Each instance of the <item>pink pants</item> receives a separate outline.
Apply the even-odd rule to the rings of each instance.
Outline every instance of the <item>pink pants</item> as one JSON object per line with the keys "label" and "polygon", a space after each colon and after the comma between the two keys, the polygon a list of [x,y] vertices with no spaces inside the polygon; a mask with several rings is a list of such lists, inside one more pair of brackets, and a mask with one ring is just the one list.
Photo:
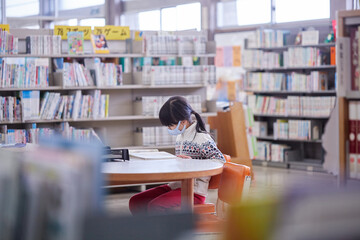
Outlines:
{"label": "pink pants", "polygon": [[[161,185],[161,186],[149,189],[145,191],[132,196],[129,202],[129,207],[132,214],[135,215],[139,213],[165,213],[175,207],[181,206],[181,188],[176,188],[178,189],[173,190],[167,185]],[[203,204],[205,201],[205,197],[194,193],[194,204]]]}

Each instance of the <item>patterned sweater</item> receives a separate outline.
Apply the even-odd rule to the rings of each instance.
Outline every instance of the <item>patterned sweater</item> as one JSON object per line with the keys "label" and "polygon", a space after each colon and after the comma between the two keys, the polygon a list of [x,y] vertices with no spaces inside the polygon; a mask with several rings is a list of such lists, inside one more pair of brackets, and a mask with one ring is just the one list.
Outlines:
{"label": "patterned sweater", "polygon": [[[183,134],[177,136],[175,145],[175,149],[176,155],[184,155],[189,156],[194,159],[214,159],[226,163],[223,154],[219,150],[210,135],[206,133],[200,133],[196,132],[196,121],[194,121],[192,125],[187,128]],[[208,195],[207,194],[208,186],[210,177],[204,177],[195,179],[194,184],[194,193],[204,196]],[[172,189],[181,188],[181,182],[173,182],[168,184]]]}

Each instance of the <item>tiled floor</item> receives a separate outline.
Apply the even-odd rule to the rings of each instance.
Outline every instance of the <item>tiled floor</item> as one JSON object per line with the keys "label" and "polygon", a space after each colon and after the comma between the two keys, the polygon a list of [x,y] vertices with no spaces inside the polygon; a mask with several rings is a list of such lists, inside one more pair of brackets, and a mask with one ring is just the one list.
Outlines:
{"label": "tiled floor", "polygon": [[[334,176],[324,173],[310,172],[263,167],[258,167],[254,166],[254,174],[255,178],[252,182],[249,193],[249,198],[255,198],[266,193],[275,194],[279,194],[283,193],[285,189],[294,185],[295,184],[306,188],[306,187],[315,185],[330,188],[337,188],[337,180]],[[106,200],[106,206],[109,213],[114,214],[130,214],[128,207],[129,198],[137,192],[127,192],[123,193],[109,195]],[[204,235],[197,235],[194,239],[198,240],[209,239],[218,239],[217,235],[206,234]],[[217,191],[210,191],[206,201],[215,203],[217,198]],[[353,187],[360,188],[359,181],[353,184],[349,184],[349,187]]]}

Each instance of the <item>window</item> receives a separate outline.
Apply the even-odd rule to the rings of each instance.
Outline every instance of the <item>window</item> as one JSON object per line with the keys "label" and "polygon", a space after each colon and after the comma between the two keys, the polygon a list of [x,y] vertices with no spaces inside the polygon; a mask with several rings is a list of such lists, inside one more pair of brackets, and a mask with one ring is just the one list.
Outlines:
{"label": "window", "polygon": [[171,7],[173,8],[165,8],[161,10],[161,30],[166,31],[176,31],[177,27],[177,14],[176,7]]}
{"label": "window", "polygon": [[21,17],[28,16],[39,15],[39,0],[13,0],[9,1],[10,0],[6,1],[6,17]]}
{"label": "window", "polygon": [[131,30],[138,30],[139,28],[139,24],[138,13],[127,13],[129,14],[125,14],[121,15],[121,25],[125,26],[129,26]]}
{"label": "window", "polygon": [[160,10],[155,10],[153,11],[140,12],[138,15],[139,23],[139,30],[150,31],[159,31],[160,29]]}
{"label": "window", "polygon": [[237,2],[235,1],[231,1],[227,2],[221,2],[217,3],[217,25],[218,27],[235,26],[238,24],[237,15],[237,11],[234,11],[235,8],[236,10]]}
{"label": "window", "polygon": [[193,29],[200,30],[201,28],[201,4],[199,3],[190,3],[192,4],[187,4],[179,5],[176,7],[177,17],[177,30],[184,30]]}
{"label": "window", "polygon": [[80,22],[80,26],[105,26],[105,18],[90,18],[86,19],[81,19]]}
{"label": "window", "polygon": [[66,0],[57,1],[59,2],[59,10],[66,10],[80,8],[94,6],[99,5],[103,5],[105,2],[105,0],[88,0],[84,1]]}
{"label": "window", "polygon": [[187,4],[179,5],[175,7],[161,9],[161,30],[166,31],[170,31],[185,30],[192,29],[201,30],[201,3],[193,3],[191,4]]}
{"label": "window", "polygon": [[[271,0],[237,0],[237,15],[238,25],[249,25],[266,23],[270,23],[271,21]],[[303,1],[298,1],[301,2],[303,5]]]}
{"label": "window", "polygon": [[325,19],[330,17],[330,0],[300,0],[302,1],[296,0],[276,0],[276,22],[281,23],[286,22],[301,21],[306,20]]}

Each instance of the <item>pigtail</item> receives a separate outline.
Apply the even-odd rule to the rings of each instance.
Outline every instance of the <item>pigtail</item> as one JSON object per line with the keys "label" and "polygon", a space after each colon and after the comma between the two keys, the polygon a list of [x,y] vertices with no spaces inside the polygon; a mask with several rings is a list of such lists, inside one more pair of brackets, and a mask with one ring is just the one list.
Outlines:
{"label": "pigtail", "polygon": [[199,114],[193,110],[190,112],[195,115],[197,121],[196,126],[196,132],[200,132],[198,133],[202,132],[205,133],[203,132],[207,132],[205,126],[205,124],[203,120]]}

